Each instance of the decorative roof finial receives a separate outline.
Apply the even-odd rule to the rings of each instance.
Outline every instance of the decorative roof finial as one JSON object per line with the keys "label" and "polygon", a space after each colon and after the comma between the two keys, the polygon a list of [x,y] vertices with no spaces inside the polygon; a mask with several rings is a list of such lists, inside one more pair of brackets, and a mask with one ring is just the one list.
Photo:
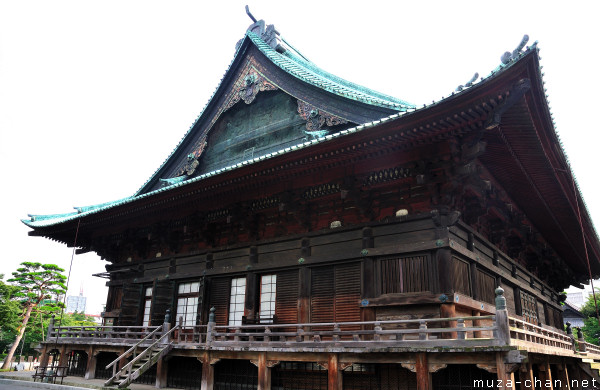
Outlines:
{"label": "decorative roof finial", "polygon": [[246,13],[250,18],[253,22],[254,23],[258,22],[257,21],[257,20],[251,13],[249,9],[249,7],[247,4],[245,7]]}
{"label": "decorative roof finial", "polygon": [[507,64],[512,60],[516,59],[529,40],[529,35],[525,34],[522,39],[520,43],[517,47],[512,53],[510,52],[506,52],[501,56],[501,60],[502,64],[506,65]]}
{"label": "decorative roof finial", "polygon": [[[284,45],[280,37],[280,34],[273,25],[266,25],[265,20],[257,20],[252,14],[249,9],[248,5],[245,6],[246,13],[250,18],[254,22],[248,28],[247,30],[257,35],[266,43],[273,49],[281,53],[285,52],[287,49]],[[243,39],[238,42],[236,46],[236,51],[238,49],[243,41]]]}
{"label": "decorative roof finial", "polygon": [[462,91],[465,88],[472,86],[472,84],[476,81],[479,76],[480,75],[476,72],[470,80],[463,86],[464,85],[459,85],[456,89],[455,91],[458,92]]}

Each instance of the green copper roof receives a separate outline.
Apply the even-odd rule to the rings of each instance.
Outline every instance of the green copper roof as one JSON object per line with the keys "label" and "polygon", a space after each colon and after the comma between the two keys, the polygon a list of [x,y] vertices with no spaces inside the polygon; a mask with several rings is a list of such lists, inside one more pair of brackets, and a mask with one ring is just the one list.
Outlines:
{"label": "green copper roof", "polygon": [[332,93],[371,105],[375,105],[400,111],[414,107],[414,105],[405,101],[380,93],[370,89],[350,82],[340,78],[319,68],[314,64],[308,60],[284,41],[289,49],[282,53],[275,50],[265,42],[256,34],[248,30],[245,35],[255,44],[257,48],[275,64],[283,70],[303,81],[310,84]]}
{"label": "green copper roof", "polygon": [[262,52],[274,58],[273,62],[287,71],[304,80],[325,89],[330,88],[338,93],[357,100],[364,99],[371,99],[386,107],[397,107],[399,112],[384,118],[363,124],[332,134],[305,142],[254,158],[229,166],[183,181],[177,179],[170,181],[168,186],[145,193],[138,192],[133,196],[114,201],[92,206],[80,207],[75,207],[76,212],[62,214],[42,215],[34,215],[30,214],[28,219],[22,219],[23,223],[32,228],[47,227],[74,220],[122,205],[146,198],[180,187],[184,186],[246,166],[250,165],[317,144],[329,141],[378,126],[379,124],[424,110],[441,103],[447,99],[467,92],[470,88],[495,77],[515,64],[529,52],[537,49],[535,44],[519,54],[508,63],[500,66],[487,76],[460,92],[454,92],[450,95],[436,102],[417,108],[404,102],[345,81],[318,69],[292,48],[294,54],[288,49],[284,54],[277,52],[265,43],[255,34],[247,32],[246,36],[251,39]]}
{"label": "green copper roof", "polygon": [[140,188],[135,195],[140,195],[146,186],[151,182],[177,151],[202,117],[204,112],[215,97],[230,70],[244,46],[246,39],[251,42],[268,58],[277,66],[291,75],[309,84],[343,97],[368,104],[402,112],[408,109],[414,109],[415,105],[350,82],[340,78],[321,69],[316,66],[284,40],[285,46],[287,50],[283,53],[279,53],[268,44],[258,35],[248,30],[240,43],[236,48],[236,52],[222,79],[205,106],[194,122],[182,138],[179,143],[163,163]]}

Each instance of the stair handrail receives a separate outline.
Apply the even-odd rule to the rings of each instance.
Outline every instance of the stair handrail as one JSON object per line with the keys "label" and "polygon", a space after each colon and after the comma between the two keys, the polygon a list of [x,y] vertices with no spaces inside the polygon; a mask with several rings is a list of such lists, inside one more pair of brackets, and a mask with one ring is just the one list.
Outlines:
{"label": "stair handrail", "polygon": [[[158,332],[163,329],[163,325],[158,325],[160,326],[157,326],[155,330],[154,330],[129,349],[105,367],[105,369],[109,369],[111,367],[119,361],[126,356],[127,356],[138,347],[138,346],[149,338],[153,336]],[[159,341],[162,337],[158,339]]]}
{"label": "stair handrail", "polygon": [[[158,344],[163,342],[163,340],[168,340],[169,335],[179,328],[179,325],[172,328],[167,332],[165,333],[152,344],[143,351],[138,355],[131,360],[128,364],[123,367],[109,379],[106,383],[113,380],[121,372],[127,372],[128,379],[131,375],[131,367],[144,356],[150,351]],[[162,329],[162,326],[159,327]]]}

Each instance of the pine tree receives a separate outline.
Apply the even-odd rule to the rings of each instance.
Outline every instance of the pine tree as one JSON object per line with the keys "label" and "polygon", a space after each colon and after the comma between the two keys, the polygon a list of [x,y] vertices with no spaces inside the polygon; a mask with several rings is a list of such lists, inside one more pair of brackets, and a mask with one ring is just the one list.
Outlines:
{"label": "pine tree", "polygon": [[67,278],[61,273],[65,270],[53,264],[43,264],[35,262],[22,262],[22,267],[17,269],[17,271],[12,273],[13,278],[7,280],[19,289],[19,290],[13,295],[21,301],[22,309],[20,325],[17,331],[16,339],[12,345],[2,367],[4,369],[10,368],[10,363],[19,344],[22,338],[32,313],[35,308],[39,310],[53,311],[58,309],[62,304],[57,300],[59,296],[66,293],[66,286],[64,283]]}

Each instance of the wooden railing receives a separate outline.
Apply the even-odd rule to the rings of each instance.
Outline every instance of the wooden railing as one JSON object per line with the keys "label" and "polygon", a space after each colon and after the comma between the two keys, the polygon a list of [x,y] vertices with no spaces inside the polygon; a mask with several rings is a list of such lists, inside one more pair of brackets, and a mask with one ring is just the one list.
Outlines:
{"label": "wooden railing", "polygon": [[575,351],[575,338],[571,335],[557,331],[531,324],[522,320],[510,317],[509,319],[510,337],[513,345],[522,342],[534,344],[544,348],[547,347],[562,349],[566,351]]}
{"label": "wooden railing", "polygon": [[50,329],[48,333],[48,340],[52,340],[54,338],[83,338],[106,339],[141,339],[147,336],[156,327],[134,326],[72,326],[70,327],[58,327]]}
{"label": "wooden railing", "polygon": [[[532,352],[550,352],[562,355],[580,354],[600,356],[600,347],[585,342],[580,331],[577,340],[568,327],[568,332],[537,326],[516,318],[508,317],[503,290],[499,287],[496,291],[496,315],[468,317],[333,323],[257,324],[233,326],[215,324],[215,309],[211,308],[208,324],[189,327],[184,327],[180,318],[178,328],[170,338],[181,346],[193,344],[196,348],[208,350],[221,349],[239,350],[276,348],[292,351],[298,348],[332,348],[374,350],[378,348],[419,348],[448,347],[456,348],[487,347],[509,347],[524,348]],[[68,342],[88,342],[88,338],[138,340],[148,335],[148,327],[63,327],[54,329],[50,325],[48,342],[68,338]],[[158,332],[155,337],[162,337]]]}
{"label": "wooden railing", "polygon": [[[469,347],[498,345],[494,333],[499,329],[495,324],[495,316],[480,316],[476,317],[443,318],[412,320],[396,320],[361,322],[247,325],[235,326],[209,326],[209,334],[205,345],[211,349],[229,348],[233,346],[246,347],[299,348],[318,348],[336,346],[347,348],[416,347]],[[489,326],[466,326],[465,322],[475,320],[491,322]]]}

